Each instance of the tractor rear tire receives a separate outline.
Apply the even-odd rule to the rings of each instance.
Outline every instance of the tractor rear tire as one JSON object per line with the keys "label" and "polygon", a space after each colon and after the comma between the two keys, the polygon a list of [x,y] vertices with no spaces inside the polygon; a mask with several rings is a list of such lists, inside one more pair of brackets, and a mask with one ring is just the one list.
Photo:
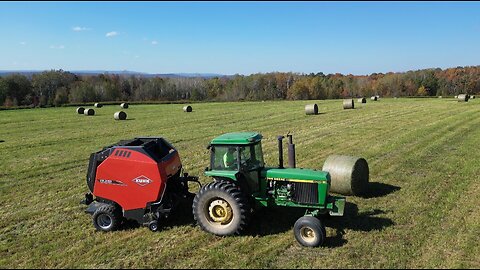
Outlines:
{"label": "tractor rear tire", "polygon": [[244,230],[248,223],[251,209],[247,199],[238,186],[233,183],[225,181],[215,181],[204,186],[195,197],[193,203],[193,212],[194,218],[197,223],[204,231],[220,236],[238,235]]}
{"label": "tractor rear tire", "polygon": [[100,206],[94,213],[92,219],[93,217],[93,223],[95,227],[97,230],[107,232],[116,230],[119,226],[121,222],[121,218],[115,206],[105,204],[105,205]]}
{"label": "tractor rear tire", "polygon": [[324,242],[326,238],[326,231],[325,227],[319,219],[315,217],[311,216],[303,216],[296,221],[294,227],[294,234],[296,239],[302,246],[311,247],[316,247],[321,246]]}

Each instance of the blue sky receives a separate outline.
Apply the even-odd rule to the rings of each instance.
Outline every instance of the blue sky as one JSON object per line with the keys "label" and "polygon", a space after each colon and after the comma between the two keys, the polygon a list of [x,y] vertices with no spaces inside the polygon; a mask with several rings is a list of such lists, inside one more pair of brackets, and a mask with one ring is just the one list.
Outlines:
{"label": "blue sky", "polygon": [[75,70],[127,70],[152,73],[196,73],[247,74],[276,71],[307,73],[314,72],[354,74],[358,75],[376,72],[403,71],[434,67],[445,68],[459,66],[480,65],[480,2],[0,2],[0,70],[35,70],[54,69]]}

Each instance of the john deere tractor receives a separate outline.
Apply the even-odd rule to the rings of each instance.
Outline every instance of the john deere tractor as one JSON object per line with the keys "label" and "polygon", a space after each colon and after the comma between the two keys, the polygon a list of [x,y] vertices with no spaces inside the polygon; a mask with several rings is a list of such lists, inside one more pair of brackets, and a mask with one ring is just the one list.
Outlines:
{"label": "john deere tractor", "polygon": [[305,209],[305,215],[297,220],[294,226],[294,234],[297,241],[304,246],[314,247],[322,245],[326,237],[326,231],[324,225],[320,219],[322,215],[343,216],[345,204],[345,197],[329,195],[331,184],[330,172],[311,169],[295,168],[295,146],[292,141],[292,136],[288,135],[289,140],[288,149],[289,169],[283,166],[283,136],[278,136],[279,158],[278,167],[265,167],[262,149],[262,135],[254,132],[243,132],[241,133],[227,133],[213,139],[208,146],[211,154],[210,161],[210,166],[206,168],[205,175],[213,178],[212,182],[202,187],[195,197],[193,204],[193,214],[198,225],[205,231],[221,236],[240,234],[248,224],[252,211],[261,207],[293,207]]}

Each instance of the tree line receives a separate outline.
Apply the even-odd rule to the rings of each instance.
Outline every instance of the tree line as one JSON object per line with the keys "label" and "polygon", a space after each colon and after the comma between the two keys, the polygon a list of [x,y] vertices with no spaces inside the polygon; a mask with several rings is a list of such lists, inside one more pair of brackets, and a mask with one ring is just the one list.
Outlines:
{"label": "tree line", "polygon": [[475,94],[480,93],[480,66],[469,66],[444,69],[427,69],[397,73],[373,73],[369,75],[353,75],[313,73],[305,74],[286,72],[259,73],[246,76],[241,75],[207,78],[170,78],[158,77],[148,78],[135,75],[130,76],[106,74],[80,76],[63,70],[52,70],[27,76],[20,74],[12,74],[0,77],[0,106],[8,107],[23,106],[39,107],[52,106],[61,106],[65,104],[112,101],[176,101],[180,100],[193,101],[284,100],[333,99],[351,97],[367,97],[373,95],[396,97],[409,96],[448,96],[462,93]]}

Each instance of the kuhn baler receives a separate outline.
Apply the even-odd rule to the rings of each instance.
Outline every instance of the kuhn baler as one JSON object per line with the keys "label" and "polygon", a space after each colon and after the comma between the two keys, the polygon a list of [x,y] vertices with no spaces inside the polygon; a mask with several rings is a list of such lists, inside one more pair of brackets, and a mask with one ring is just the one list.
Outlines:
{"label": "kuhn baler", "polygon": [[86,193],[84,203],[88,205],[87,212],[93,215],[94,226],[100,231],[111,231],[117,229],[124,218],[132,220],[149,227],[153,231],[158,230],[158,224],[161,219],[166,218],[180,205],[184,202],[191,206],[195,194],[188,192],[188,181],[197,182],[199,178],[181,174],[182,166],[177,150],[163,138],[136,138],[132,140],[121,141],[113,145],[105,147],[101,151],[91,154],[87,174],[87,184],[91,193]]}

